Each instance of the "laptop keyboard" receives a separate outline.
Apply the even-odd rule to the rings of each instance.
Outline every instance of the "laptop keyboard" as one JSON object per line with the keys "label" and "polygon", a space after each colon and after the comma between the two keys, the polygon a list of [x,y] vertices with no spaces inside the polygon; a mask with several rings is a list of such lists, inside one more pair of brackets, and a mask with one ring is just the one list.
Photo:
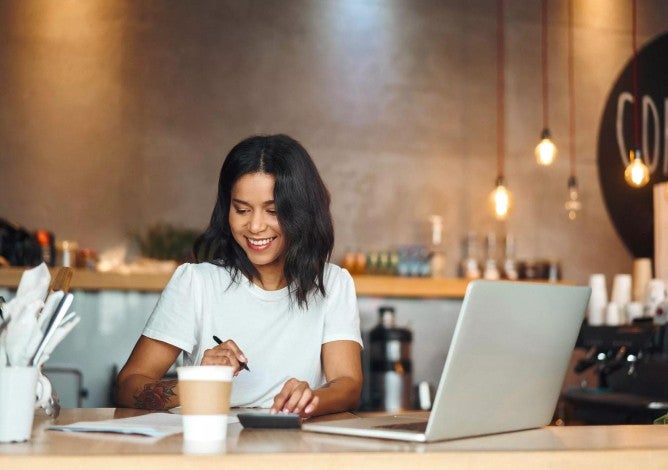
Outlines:
{"label": "laptop keyboard", "polygon": [[374,428],[381,429],[399,430],[403,430],[417,432],[426,432],[427,422],[409,422],[407,423],[398,423],[382,425],[374,426]]}

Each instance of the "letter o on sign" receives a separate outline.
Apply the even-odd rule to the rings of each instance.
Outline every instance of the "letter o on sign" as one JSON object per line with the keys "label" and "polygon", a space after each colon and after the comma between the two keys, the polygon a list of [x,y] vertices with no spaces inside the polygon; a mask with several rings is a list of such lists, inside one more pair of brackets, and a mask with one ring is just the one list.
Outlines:
{"label": "letter o on sign", "polygon": [[638,67],[639,125],[638,140],[644,162],[649,166],[651,175],[649,184],[641,188],[633,188],[624,181],[624,170],[629,160],[629,151],[635,147],[634,114],[633,56],[628,62],[612,88],[606,103],[601,121],[598,138],[597,160],[599,179],[606,208],[616,230],[633,257],[653,257],[654,245],[653,184],[668,180],[668,100],[668,34],[664,34],[645,46],[638,54]]}

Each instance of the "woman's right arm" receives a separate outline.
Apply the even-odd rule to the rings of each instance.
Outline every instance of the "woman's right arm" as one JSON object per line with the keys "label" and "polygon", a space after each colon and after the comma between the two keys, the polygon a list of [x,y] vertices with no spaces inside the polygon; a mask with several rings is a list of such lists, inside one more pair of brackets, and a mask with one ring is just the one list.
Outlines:
{"label": "woman's right arm", "polygon": [[176,359],[181,351],[178,347],[142,335],[137,342],[128,360],[117,376],[115,395],[118,406],[156,410],[173,408],[180,405],[177,389],[177,380],[163,380],[164,376]]}

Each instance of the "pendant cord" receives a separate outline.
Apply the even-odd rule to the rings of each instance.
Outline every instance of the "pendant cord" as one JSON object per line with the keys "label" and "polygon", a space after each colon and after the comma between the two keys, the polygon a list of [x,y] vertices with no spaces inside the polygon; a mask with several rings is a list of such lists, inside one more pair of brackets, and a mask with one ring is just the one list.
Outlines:
{"label": "pendant cord", "polygon": [[549,112],[548,89],[548,47],[547,20],[548,16],[547,7],[547,0],[542,0],[542,24],[541,51],[542,55],[541,59],[542,73],[542,94],[543,116],[543,129],[549,129]]}
{"label": "pendant cord", "polygon": [[504,80],[505,65],[504,50],[504,4],[503,0],[497,0],[497,177],[504,177],[505,143],[504,100],[504,91],[505,87]]}
{"label": "pendant cord", "polygon": [[573,35],[573,0],[569,0],[568,7],[568,85],[569,107],[569,148],[570,176],[575,178],[575,144],[576,134],[575,111],[574,80]]}
{"label": "pendant cord", "polygon": [[633,111],[634,141],[634,148],[638,150],[640,143],[640,136],[639,113],[640,105],[639,101],[638,80],[638,67],[637,44],[637,25],[636,4],[636,0],[632,0],[632,38],[633,60],[632,74],[633,98],[634,98]]}

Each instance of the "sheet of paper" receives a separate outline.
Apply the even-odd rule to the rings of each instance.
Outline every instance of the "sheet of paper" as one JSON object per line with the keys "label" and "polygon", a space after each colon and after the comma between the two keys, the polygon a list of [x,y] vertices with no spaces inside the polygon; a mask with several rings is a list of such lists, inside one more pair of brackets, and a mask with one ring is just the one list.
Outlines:
{"label": "sheet of paper", "polygon": [[[101,432],[127,434],[135,434],[153,437],[162,437],[183,432],[181,414],[156,412],[133,417],[98,421],[79,422],[67,425],[51,425],[47,429],[71,432]],[[239,422],[235,415],[228,417],[228,424],[235,422]]]}

